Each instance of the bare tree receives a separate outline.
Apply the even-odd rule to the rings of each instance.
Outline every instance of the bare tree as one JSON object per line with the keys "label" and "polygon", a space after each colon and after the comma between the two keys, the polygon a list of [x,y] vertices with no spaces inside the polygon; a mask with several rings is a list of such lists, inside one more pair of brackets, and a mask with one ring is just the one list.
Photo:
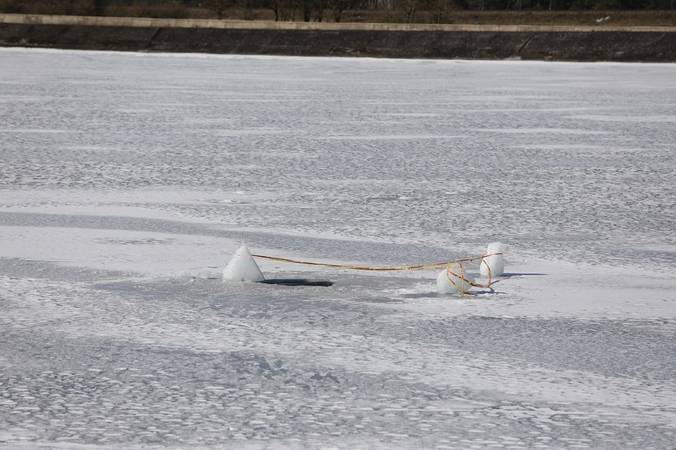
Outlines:
{"label": "bare tree", "polygon": [[318,22],[322,22],[324,12],[327,6],[327,0],[314,0],[314,12],[313,16],[314,20]]}
{"label": "bare tree", "polygon": [[217,14],[216,15],[218,20],[222,20],[224,17],[224,13],[226,8],[229,4],[231,0],[204,0],[203,6]]}
{"label": "bare tree", "polygon": [[264,8],[270,9],[274,12],[275,21],[279,21],[280,19],[280,12],[282,0],[263,0],[261,4]]}
{"label": "bare tree", "polygon": [[94,0],[93,4],[94,6],[94,15],[99,16],[103,16],[105,13],[106,1],[104,0]]}
{"label": "bare tree", "polygon": [[298,9],[300,10],[304,22],[309,22],[310,20],[311,14],[314,8],[314,0],[296,0]]}
{"label": "bare tree", "polygon": [[420,6],[420,0],[401,0],[400,2],[402,10],[403,10],[405,15],[406,23],[410,23],[414,20],[416,12],[417,12]]}
{"label": "bare tree", "polygon": [[238,5],[242,9],[243,15],[243,20],[254,20],[256,17],[256,13],[254,9],[254,0],[236,0]]}
{"label": "bare tree", "polygon": [[279,20],[284,21],[289,21],[295,19],[296,8],[296,4],[295,0],[279,0]]}
{"label": "bare tree", "polygon": [[328,0],[328,5],[332,12],[335,22],[340,22],[343,11],[349,7],[351,0]]}
{"label": "bare tree", "polygon": [[444,18],[444,14],[448,8],[448,0],[430,0],[430,9],[433,11],[435,23],[439,24],[442,23],[442,19]]}

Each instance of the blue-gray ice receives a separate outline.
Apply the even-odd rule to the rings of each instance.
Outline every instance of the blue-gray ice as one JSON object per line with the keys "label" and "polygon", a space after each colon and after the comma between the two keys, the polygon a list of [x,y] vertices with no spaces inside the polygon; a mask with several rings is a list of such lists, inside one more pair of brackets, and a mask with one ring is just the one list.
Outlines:
{"label": "blue-gray ice", "polygon": [[[669,276],[676,268],[676,65],[437,61],[161,55],[4,49],[0,51],[0,448],[108,449],[117,448],[517,448],[670,449],[676,439],[676,299]],[[295,287],[222,282],[208,273],[219,274],[225,262],[212,260],[216,247],[227,259],[241,242],[279,256],[386,265],[438,262],[477,253],[496,240],[506,244],[505,273],[497,293],[465,298],[437,295],[433,277],[377,275],[261,265],[286,277],[320,277],[337,281],[333,287]],[[621,296],[592,298],[589,307],[605,305],[601,313],[570,313],[505,314],[506,305],[538,311],[531,294],[563,307],[580,299],[566,293],[566,280],[518,266],[531,259],[581,269],[577,282]],[[181,259],[192,270],[202,251],[206,276],[177,276]],[[659,305],[659,314],[634,314],[635,305]],[[638,274],[664,274],[653,283]],[[584,279],[586,270],[603,276]],[[621,289],[608,280],[624,279]]]}

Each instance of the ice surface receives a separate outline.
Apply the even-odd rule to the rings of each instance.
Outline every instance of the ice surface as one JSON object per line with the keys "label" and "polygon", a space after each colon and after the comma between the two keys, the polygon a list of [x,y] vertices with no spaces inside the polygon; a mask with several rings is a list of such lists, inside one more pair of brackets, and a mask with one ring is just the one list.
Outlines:
{"label": "ice surface", "polygon": [[[436,61],[164,55],[0,49],[0,449],[280,448],[651,448],[672,449],[676,431],[676,184],[676,69],[675,65]],[[261,271],[273,278],[331,279],[333,287],[302,287],[220,282],[224,262],[246,241],[257,253],[312,261],[381,266],[433,263],[484,254],[486,243],[500,240],[505,248],[505,271],[491,291],[472,296],[439,295],[433,271],[359,272],[258,260]],[[467,265],[467,272],[480,274],[479,263]]]}
{"label": "ice surface", "polygon": [[261,271],[246,245],[242,244],[236,251],[231,259],[228,263],[223,271],[223,281],[239,281],[260,282],[265,280],[264,276]]}

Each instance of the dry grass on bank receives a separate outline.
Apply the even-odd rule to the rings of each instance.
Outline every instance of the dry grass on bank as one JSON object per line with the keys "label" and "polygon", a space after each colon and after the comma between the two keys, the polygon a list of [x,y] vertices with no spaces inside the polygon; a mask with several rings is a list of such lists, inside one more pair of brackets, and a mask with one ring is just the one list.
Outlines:
{"label": "dry grass on bank", "polygon": [[[606,11],[478,11],[458,10],[448,10],[443,12],[439,18],[432,12],[422,11],[416,13],[413,22],[420,23],[509,25],[513,24],[524,25],[583,25],[648,26],[676,26],[676,10]],[[403,11],[371,10],[348,10],[343,12],[340,22],[379,23],[402,23],[406,21]],[[224,11],[224,19],[237,20],[274,20],[273,11],[266,9],[247,10],[231,8]],[[168,17],[167,12],[153,14],[147,10],[117,8],[115,11],[108,11],[106,15],[117,16]],[[215,14],[207,9],[187,8],[183,12],[174,16],[179,18],[216,19]],[[322,21],[333,22],[331,11],[326,11],[323,15]],[[303,20],[298,13],[294,20]],[[597,19],[603,19],[610,18],[599,23]]]}
{"label": "dry grass on bank", "polygon": [[[518,11],[496,11],[458,10],[448,9],[436,14],[430,11],[418,11],[411,22],[422,23],[507,25],[548,25],[649,26],[669,26],[676,27],[676,10],[621,10],[599,11],[540,11],[536,10]],[[114,17],[140,17],[202,19],[217,19],[216,13],[206,8],[186,7],[179,2],[163,5],[112,5],[105,8],[102,15]],[[13,11],[16,0],[0,0],[0,13],[15,13],[69,15],[95,15],[91,0],[79,0],[40,2],[31,2],[31,10]],[[344,10],[340,22],[381,23],[405,23],[405,13],[401,10],[361,10]],[[223,19],[238,20],[274,20],[274,12],[270,9],[245,9],[231,6],[223,11]],[[322,15],[322,21],[334,22],[332,11],[326,9]],[[293,20],[302,21],[301,12],[297,11]],[[317,21],[316,11],[312,20]]]}
{"label": "dry grass on bank", "polygon": [[[586,25],[643,26],[676,26],[676,10],[652,10],[648,11],[448,11],[443,14],[441,23],[456,24],[517,25]],[[397,16],[397,12],[373,11],[347,11],[344,15],[342,22],[401,22]],[[435,17],[430,13],[420,12],[416,15],[415,22],[424,23],[436,23]],[[597,23],[597,20],[606,18],[611,18]]]}
{"label": "dry grass on bank", "polygon": [[[676,26],[676,10],[610,11],[480,11],[450,10],[442,13],[439,21],[433,12],[424,11],[418,12],[414,19],[414,23],[475,24],[498,25],[586,25],[645,26]],[[369,10],[348,10],[343,13],[340,22],[378,23],[405,23],[404,15],[401,11]],[[224,19],[249,20],[275,20],[272,10],[260,9],[247,11],[232,8],[225,11]],[[181,18],[216,19],[215,14],[204,9],[189,9]],[[135,16],[134,11],[115,11],[119,14],[107,14],[110,15]],[[323,16],[323,21],[334,22],[329,10]],[[599,23],[597,20],[611,17]],[[159,14],[152,17],[167,17]],[[298,15],[294,20],[303,20]]]}

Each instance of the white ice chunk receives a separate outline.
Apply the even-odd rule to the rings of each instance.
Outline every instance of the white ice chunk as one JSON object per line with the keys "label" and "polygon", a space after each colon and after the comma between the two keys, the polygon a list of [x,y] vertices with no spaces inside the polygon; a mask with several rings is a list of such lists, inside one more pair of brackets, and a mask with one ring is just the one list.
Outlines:
{"label": "white ice chunk", "polygon": [[493,243],[488,244],[486,255],[491,255],[483,258],[480,268],[480,272],[482,276],[487,277],[489,276],[489,267],[490,269],[490,275],[493,277],[501,276],[504,272],[504,265],[503,248],[501,242],[493,242]]}
{"label": "white ice chunk", "polygon": [[474,280],[465,273],[459,263],[452,263],[440,272],[437,277],[437,289],[439,293],[448,294],[466,292],[471,288],[471,284]]}
{"label": "white ice chunk", "polygon": [[177,278],[182,279],[192,279],[192,276],[190,272],[186,270],[182,270],[184,271],[180,271],[177,275]]}
{"label": "white ice chunk", "polygon": [[218,272],[216,271],[211,270],[207,269],[208,270],[202,270],[198,273],[197,278],[200,279],[206,280],[211,279],[217,279],[218,277]]}
{"label": "white ice chunk", "polygon": [[244,281],[259,282],[264,281],[264,277],[246,245],[244,243],[235,253],[232,258],[223,271],[223,281]]}

